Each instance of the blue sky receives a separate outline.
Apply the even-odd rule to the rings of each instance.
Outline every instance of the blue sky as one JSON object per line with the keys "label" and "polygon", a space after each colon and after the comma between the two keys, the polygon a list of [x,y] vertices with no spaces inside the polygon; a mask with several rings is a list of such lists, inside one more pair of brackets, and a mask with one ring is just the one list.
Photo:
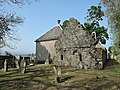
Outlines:
{"label": "blue sky", "polygon": [[[62,23],[63,21],[72,17],[77,19],[81,22],[79,23],[84,23],[85,21],[84,17],[87,15],[87,9],[90,8],[91,5],[99,5],[97,4],[101,1],[99,0],[40,0],[40,2],[32,2],[31,5],[25,4],[27,5],[22,6],[22,8],[18,7],[14,5],[9,6],[8,5],[6,9],[10,8],[8,9],[17,13],[16,14],[24,18],[24,23],[18,27],[18,33],[20,37],[22,40],[16,43],[15,42],[17,49],[10,50],[9,48],[5,48],[2,50],[6,50],[12,52],[10,53],[18,54],[35,53],[35,47],[36,45],[34,41],[39,37],[52,28],[57,24],[57,20],[60,19]],[[107,26],[107,23],[104,22],[103,24],[106,26]],[[109,44],[105,45],[108,46]]]}

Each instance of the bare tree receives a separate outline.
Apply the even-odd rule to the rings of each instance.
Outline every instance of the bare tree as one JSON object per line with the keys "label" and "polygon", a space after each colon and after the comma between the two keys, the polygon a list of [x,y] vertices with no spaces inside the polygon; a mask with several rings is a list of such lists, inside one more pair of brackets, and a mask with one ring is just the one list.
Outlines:
{"label": "bare tree", "polygon": [[[14,48],[14,46],[12,44],[13,41],[20,40],[20,39],[17,35],[17,29],[16,27],[22,23],[23,23],[24,20],[20,17],[15,14],[17,13],[8,13],[10,12],[2,13],[6,10],[0,10],[0,48],[4,47],[5,46],[9,47],[10,48]],[[32,1],[33,0],[0,0],[0,9],[6,5],[6,4],[11,5],[13,4],[18,6],[19,7],[27,3],[28,4],[30,4]],[[34,1],[38,1],[39,0],[34,0]]]}
{"label": "bare tree", "polygon": [[14,14],[9,14],[5,15],[0,15],[0,47],[7,46],[11,48],[13,48],[10,43],[7,42],[7,40],[12,41],[17,40],[21,40],[19,39],[21,38],[17,37],[16,32],[16,28],[15,27],[20,24],[23,23],[23,19],[21,17],[17,16]]}
{"label": "bare tree", "polygon": [[20,6],[26,4],[26,3],[29,4],[33,1],[40,1],[38,0],[0,0],[0,5],[2,6],[6,4],[11,4],[9,5],[14,4]]}

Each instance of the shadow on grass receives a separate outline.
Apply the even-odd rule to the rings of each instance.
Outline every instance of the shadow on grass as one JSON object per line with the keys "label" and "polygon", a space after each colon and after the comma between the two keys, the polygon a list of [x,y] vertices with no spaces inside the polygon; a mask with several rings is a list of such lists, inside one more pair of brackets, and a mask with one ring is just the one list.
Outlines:
{"label": "shadow on grass", "polygon": [[105,65],[105,68],[110,67],[116,65],[120,65],[119,61],[118,63],[117,60],[113,59],[110,59],[110,61],[109,59]]}
{"label": "shadow on grass", "polygon": [[8,77],[6,76],[10,77],[10,75],[15,75],[13,74],[19,73],[19,70],[10,70],[7,72],[1,71],[0,73],[3,73],[1,74],[0,74],[0,78],[4,77]]}
{"label": "shadow on grass", "polygon": [[102,89],[106,90],[105,89],[109,90],[107,89],[112,90],[120,90],[120,83],[118,82],[116,82],[112,80],[110,81],[105,82],[107,83],[101,83],[97,85],[94,89],[95,90],[104,90]]}
{"label": "shadow on grass", "polygon": [[75,76],[67,76],[61,79],[61,83],[62,83],[74,77]]}
{"label": "shadow on grass", "polygon": [[[49,70],[48,69],[50,68],[46,69],[37,68],[35,69],[30,69],[28,68],[25,74],[22,74],[20,73],[16,70],[12,71],[12,70],[6,73],[2,73],[1,71],[2,74],[0,76],[0,90],[35,90],[33,89],[38,90],[42,90],[42,89],[43,88],[50,86],[54,86],[51,82],[50,84],[50,80],[46,81],[47,77],[51,76],[52,74],[53,73]],[[42,78],[46,80],[44,80],[40,79]],[[44,86],[42,87],[40,86]],[[44,90],[46,89],[43,89]]]}
{"label": "shadow on grass", "polygon": [[[53,82],[54,78],[50,78],[54,76],[54,74],[51,67],[39,67],[35,68],[28,68],[25,74],[18,74],[17,71],[10,72],[7,74],[0,75],[0,90],[49,90],[47,89],[54,90],[101,90],[105,88],[110,88],[115,85],[116,85],[116,88],[119,88],[120,86],[120,81],[116,82],[117,81],[109,79],[109,77],[102,77],[103,75],[96,78],[96,76],[94,72],[92,73],[85,71],[80,71],[80,73],[76,73],[75,75],[79,76],[78,75],[78,74],[82,76],[83,74],[88,76],[86,78],[81,80],[77,79],[74,80],[75,76],[71,74],[68,74],[64,76],[62,78],[62,82],[58,84],[54,83]],[[69,69],[65,69],[63,74],[64,75],[64,73],[69,72]],[[72,72],[78,69],[70,69],[71,73]],[[89,77],[90,74],[93,77]],[[110,62],[111,64],[113,63],[111,62]],[[114,64],[115,65],[118,63]],[[10,79],[9,77],[10,75]],[[76,77],[78,78],[80,77]],[[70,80],[71,79],[73,80]],[[69,82],[66,82],[67,81]]]}

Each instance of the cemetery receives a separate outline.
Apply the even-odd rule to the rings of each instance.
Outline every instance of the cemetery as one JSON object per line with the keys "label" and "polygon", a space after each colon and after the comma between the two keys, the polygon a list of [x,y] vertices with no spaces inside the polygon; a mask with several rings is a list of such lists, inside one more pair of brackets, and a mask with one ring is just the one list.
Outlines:
{"label": "cemetery", "polygon": [[[9,55],[1,55],[0,58],[0,89],[3,90],[75,90],[119,90],[120,86],[120,60],[119,56],[120,55],[116,56],[111,53],[108,53],[108,52],[100,43],[96,42],[96,40],[95,33],[89,34],[84,30],[82,28],[76,19],[70,17],[69,21],[70,23],[69,28],[64,29],[66,30],[61,30],[60,24],[58,22],[58,26],[47,32],[47,36],[46,34],[36,40],[36,49],[37,51],[36,56],[32,56],[16,55],[17,56]],[[47,37],[48,35],[54,33],[52,32],[59,34],[57,37],[53,39],[53,37],[49,39]],[[67,38],[69,35],[69,39]],[[54,34],[55,36],[56,37],[56,34]]]}
{"label": "cemetery", "polygon": [[0,90],[120,90],[120,0],[66,0],[0,0]]}

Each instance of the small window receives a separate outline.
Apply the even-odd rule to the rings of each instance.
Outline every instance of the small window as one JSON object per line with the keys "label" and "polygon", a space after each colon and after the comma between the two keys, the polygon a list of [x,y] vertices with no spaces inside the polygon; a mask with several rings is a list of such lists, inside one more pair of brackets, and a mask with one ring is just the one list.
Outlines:
{"label": "small window", "polygon": [[82,61],[82,55],[80,53],[79,56],[80,61]]}
{"label": "small window", "polygon": [[78,26],[79,29],[81,26]]}
{"label": "small window", "polygon": [[61,60],[63,60],[63,55],[61,55]]}

